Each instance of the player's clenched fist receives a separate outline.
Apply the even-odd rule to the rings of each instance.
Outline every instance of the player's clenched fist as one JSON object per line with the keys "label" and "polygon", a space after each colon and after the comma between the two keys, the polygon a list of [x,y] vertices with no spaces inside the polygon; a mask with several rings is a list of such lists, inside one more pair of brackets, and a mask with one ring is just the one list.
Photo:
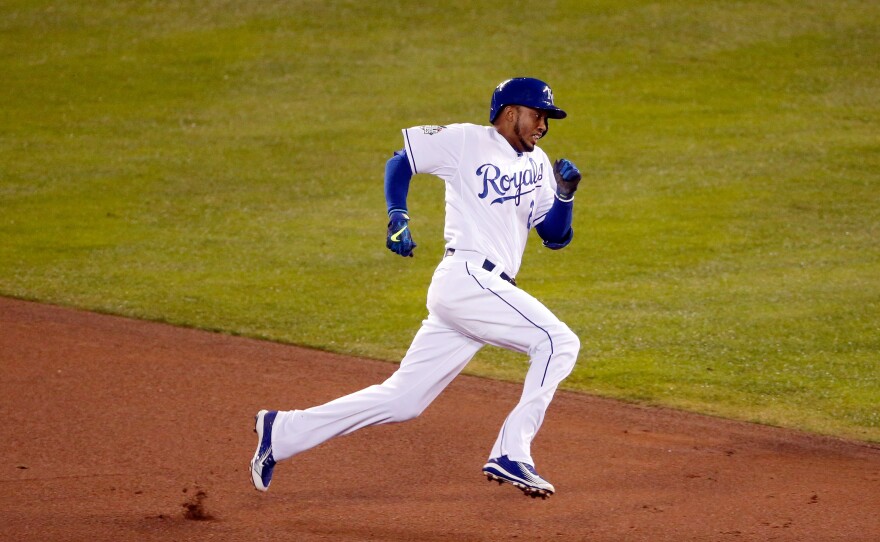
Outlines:
{"label": "player's clenched fist", "polygon": [[417,245],[413,240],[408,226],[409,216],[402,212],[393,212],[390,217],[387,232],[386,246],[392,251],[404,257],[413,257],[413,250]]}
{"label": "player's clenched fist", "polygon": [[572,199],[581,179],[581,174],[575,165],[570,161],[566,159],[559,159],[554,164],[554,174],[557,184],[557,194],[562,201],[569,201]]}

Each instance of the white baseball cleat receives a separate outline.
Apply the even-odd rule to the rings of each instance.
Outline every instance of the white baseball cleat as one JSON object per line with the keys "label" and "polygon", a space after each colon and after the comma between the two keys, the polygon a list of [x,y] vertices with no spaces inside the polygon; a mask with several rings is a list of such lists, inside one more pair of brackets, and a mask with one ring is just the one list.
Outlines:
{"label": "white baseball cleat", "polygon": [[267,491],[270,484],[276,462],[272,454],[271,434],[274,421],[278,411],[273,411],[261,410],[255,417],[255,427],[254,431],[258,437],[258,445],[255,453],[250,463],[250,469],[253,483],[255,488],[260,491]]}
{"label": "white baseball cleat", "polygon": [[482,471],[490,481],[496,481],[500,484],[508,483],[521,490],[525,494],[533,498],[541,497],[545,499],[556,492],[554,486],[537,474],[533,466],[523,462],[512,461],[506,455],[497,458],[493,458],[483,467]]}

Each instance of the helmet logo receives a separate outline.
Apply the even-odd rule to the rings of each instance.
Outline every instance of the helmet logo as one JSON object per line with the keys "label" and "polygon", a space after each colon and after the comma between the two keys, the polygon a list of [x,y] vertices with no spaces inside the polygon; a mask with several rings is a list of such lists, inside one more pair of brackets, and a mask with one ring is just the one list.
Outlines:
{"label": "helmet logo", "polygon": [[553,96],[552,91],[549,86],[545,86],[542,91],[545,95],[547,100],[550,104],[553,104]]}

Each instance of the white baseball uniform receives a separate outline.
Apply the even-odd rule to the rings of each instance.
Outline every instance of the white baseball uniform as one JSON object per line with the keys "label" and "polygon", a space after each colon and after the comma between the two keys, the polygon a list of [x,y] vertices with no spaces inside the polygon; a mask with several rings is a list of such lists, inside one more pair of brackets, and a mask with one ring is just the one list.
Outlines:
{"label": "white baseball uniform", "polygon": [[574,368],[580,344],[576,335],[538,300],[501,277],[504,273],[512,278],[518,272],[529,231],[543,220],[553,204],[556,185],[550,160],[538,146],[528,153],[517,153],[493,127],[468,124],[455,124],[447,126],[420,126],[403,130],[406,150],[412,172],[434,174],[446,182],[445,238],[447,254],[436,269],[427,295],[428,314],[397,371],[384,382],[310,409],[279,412],[272,428],[273,455],[277,462],[309,449],[329,439],[372,425],[404,421],[418,416],[459,373],[482,346],[489,344],[525,353],[531,358],[520,401],[504,422],[489,457],[508,456],[510,460],[534,464],[530,447],[558,385]]}

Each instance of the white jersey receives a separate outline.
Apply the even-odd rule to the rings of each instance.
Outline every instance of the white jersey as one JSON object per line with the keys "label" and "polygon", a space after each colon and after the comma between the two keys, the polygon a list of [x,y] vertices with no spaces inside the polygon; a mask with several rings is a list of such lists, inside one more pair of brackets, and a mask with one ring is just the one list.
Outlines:
{"label": "white jersey", "polygon": [[514,277],[518,272],[530,229],[542,221],[552,206],[556,187],[552,166],[546,154],[536,146],[532,152],[518,153],[494,127],[469,124],[454,124],[446,126],[418,126],[403,130],[406,151],[413,173],[434,174],[445,181],[445,247],[480,253]]}

